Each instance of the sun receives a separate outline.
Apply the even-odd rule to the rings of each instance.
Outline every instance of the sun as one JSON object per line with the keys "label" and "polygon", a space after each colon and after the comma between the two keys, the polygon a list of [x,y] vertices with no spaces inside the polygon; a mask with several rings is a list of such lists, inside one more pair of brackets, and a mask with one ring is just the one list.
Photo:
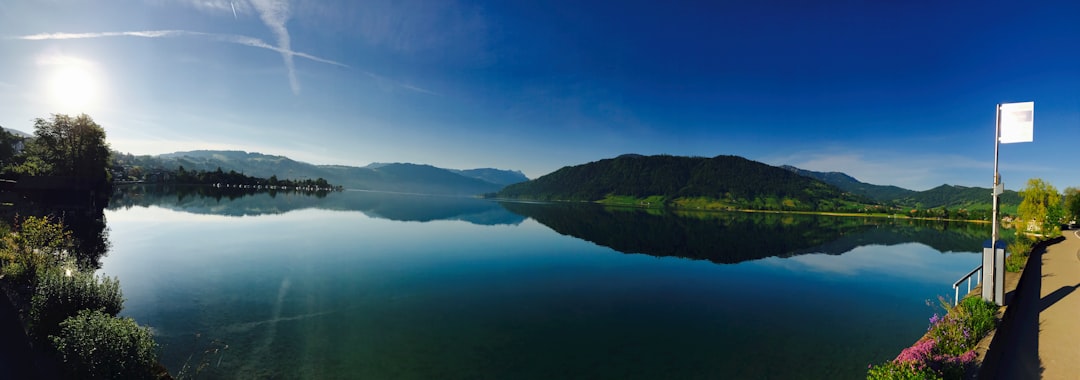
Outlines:
{"label": "sun", "polygon": [[96,106],[101,95],[100,81],[92,69],[84,64],[71,63],[57,66],[49,79],[48,88],[50,101],[58,112],[71,113],[88,113]]}

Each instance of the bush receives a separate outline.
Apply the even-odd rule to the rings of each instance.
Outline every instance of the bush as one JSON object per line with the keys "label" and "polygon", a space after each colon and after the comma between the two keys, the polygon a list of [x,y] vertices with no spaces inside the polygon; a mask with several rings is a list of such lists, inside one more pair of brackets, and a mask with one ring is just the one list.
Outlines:
{"label": "bush", "polygon": [[935,349],[936,353],[952,356],[959,356],[974,348],[978,341],[992,329],[996,322],[995,315],[997,308],[994,304],[977,297],[970,297],[965,299],[956,307],[951,309],[943,319],[936,314],[932,317],[929,335],[937,342]]}
{"label": "bush", "polygon": [[38,283],[31,300],[30,317],[30,326],[31,334],[41,339],[58,331],[60,322],[75,315],[81,310],[98,310],[113,317],[121,311],[123,300],[118,280],[102,276],[97,278],[94,274],[56,267],[44,271],[38,279]]}
{"label": "bush", "polygon": [[996,315],[998,308],[993,302],[986,301],[978,297],[969,297],[964,299],[960,302],[959,307],[964,310],[967,315],[965,322],[966,327],[970,330],[972,335],[982,338],[995,328],[997,322]]}
{"label": "bush", "polygon": [[3,267],[1,273],[16,283],[32,285],[42,271],[58,265],[69,256],[74,244],[70,232],[65,230],[62,224],[47,217],[27,217],[16,225],[16,232],[6,233],[0,239],[0,263]]}
{"label": "bush", "polygon": [[867,379],[962,379],[973,369],[975,357],[974,349],[978,342],[996,326],[997,321],[996,317],[997,305],[977,297],[970,297],[961,301],[957,307],[951,308],[945,298],[939,298],[940,303],[948,312],[944,318],[935,313],[930,319],[928,339],[921,340],[912,346],[903,350],[895,360],[876,366],[870,366],[867,375]]}
{"label": "bush", "polygon": [[147,328],[140,327],[132,318],[119,318],[94,310],[81,310],[74,316],[63,321],[57,335],[50,337],[64,363],[65,370],[70,378],[97,379],[155,379],[156,351],[157,346]]}
{"label": "bush", "polygon": [[1014,241],[1008,244],[1006,249],[1009,254],[1005,261],[1006,271],[1016,273],[1020,272],[1026,263],[1028,257],[1034,243],[1030,237],[1023,233],[1018,232]]}
{"label": "bush", "polygon": [[943,379],[937,373],[928,367],[914,362],[906,361],[890,361],[883,364],[869,368],[867,375],[868,380],[932,380]]}

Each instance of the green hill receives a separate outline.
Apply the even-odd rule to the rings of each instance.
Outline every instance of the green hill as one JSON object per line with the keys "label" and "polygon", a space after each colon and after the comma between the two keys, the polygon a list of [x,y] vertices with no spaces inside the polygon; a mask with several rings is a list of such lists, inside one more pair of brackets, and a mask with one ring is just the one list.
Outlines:
{"label": "green hill", "polygon": [[[944,184],[932,189],[913,193],[905,197],[894,199],[893,202],[899,205],[922,208],[936,208],[940,207],[951,208],[963,208],[975,210],[990,210],[992,206],[991,188],[969,187]],[[999,197],[1002,209],[1013,213],[1022,200],[1018,192],[1006,189]]]}
{"label": "green hill", "polygon": [[[924,209],[938,208],[976,210],[990,210],[992,206],[991,188],[969,187],[944,184],[935,188],[923,191],[916,191],[893,186],[876,185],[862,182],[844,173],[836,172],[817,172],[784,165],[783,168],[807,177],[814,178],[833,185],[847,192],[866,197],[886,204],[909,208]],[[1000,197],[1002,209],[1006,212],[1015,212],[1021,200],[1018,192],[1007,189]]]}
{"label": "green hill", "polygon": [[779,168],[736,156],[698,157],[622,155],[618,157],[560,169],[552,173],[530,181],[507,186],[496,195],[501,198],[535,200],[584,201],[610,203],[647,203],[692,208],[737,208],[783,210],[857,211],[866,207],[869,200],[846,193],[834,186]]}
{"label": "green hill", "polygon": [[877,185],[862,182],[842,172],[819,172],[806,170],[787,165],[780,167],[807,177],[814,178],[835,186],[844,191],[863,196],[879,202],[888,202],[900,198],[910,196],[917,192],[912,190],[890,185]]}

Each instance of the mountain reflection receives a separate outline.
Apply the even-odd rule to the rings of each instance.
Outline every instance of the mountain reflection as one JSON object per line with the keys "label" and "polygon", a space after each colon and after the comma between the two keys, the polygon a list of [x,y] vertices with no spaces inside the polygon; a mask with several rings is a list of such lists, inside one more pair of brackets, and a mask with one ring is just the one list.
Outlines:
{"label": "mountain reflection", "polygon": [[440,220],[458,220],[480,225],[516,225],[524,221],[525,217],[508,211],[497,203],[480,199],[456,197],[355,191],[335,192],[309,195],[290,192],[240,192],[218,191],[212,187],[170,186],[121,186],[114,192],[109,209],[155,206],[189,213],[231,216],[248,216],[274,214],[312,208],[329,210],[361,212],[369,217],[399,221],[426,222]]}
{"label": "mountain reflection", "polygon": [[502,205],[514,213],[529,217],[564,235],[572,236],[625,253],[642,253],[659,257],[669,256],[705,260],[727,264],[770,257],[788,257],[809,253],[842,254],[860,246],[875,245],[894,245],[911,242],[922,243],[941,252],[977,252],[989,231],[989,225],[900,219],[793,214],[726,212],[670,212],[630,208],[610,208],[588,204],[540,204],[507,202]]}

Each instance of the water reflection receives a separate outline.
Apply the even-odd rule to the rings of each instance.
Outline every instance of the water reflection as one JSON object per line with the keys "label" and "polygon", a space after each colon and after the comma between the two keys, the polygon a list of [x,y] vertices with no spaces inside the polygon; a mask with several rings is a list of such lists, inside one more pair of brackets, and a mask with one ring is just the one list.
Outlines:
{"label": "water reflection", "polygon": [[[965,247],[980,228],[882,219],[746,213],[668,213],[574,205],[505,204],[469,199],[361,193],[333,193],[322,199],[253,195],[232,200],[168,195],[107,210],[115,247],[104,262],[103,273],[120,277],[126,299],[124,314],[152,326],[163,348],[162,361],[171,370],[207,364],[199,378],[281,377],[288,378],[859,378],[868,364],[888,360],[923,332],[930,312],[924,301],[950,291],[949,284],[979,262],[976,254],[945,254],[930,246]],[[516,223],[460,223],[481,214]],[[738,265],[624,254],[619,251],[709,260]]]}
{"label": "water reflection", "polygon": [[312,194],[244,191],[246,192],[222,192],[210,187],[158,186],[124,186],[117,189],[110,203],[110,210],[154,206],[191,213],[233,216],[251,216],[283,213],[312,208],[341,211],[359,211],[370,217],[400,221],[428,222],[438,220],[458,220],[481,225],[517,225],[526,218],[508,211],[494,202],[473,198],[360,191],[350,191]]}
{"label": "water reflection", "polygon": [[989,226],[969,223],[951,223],[934,221],[862,217],[792,214],[727,212],[669,212],[632,208],[612,208],[586,204],[502,203],[507,209],[536,220],[561,234],[572,236],[626,253],[642,253],[659,257],[677,257],[708,260],[717,263],[729,264],[769,257],[790,257],[807,253],[842,254],[865,245],[894,245],[912,242],[922,243],[942,252],[975,252],[980,249],[982,240],[989,234]]}

